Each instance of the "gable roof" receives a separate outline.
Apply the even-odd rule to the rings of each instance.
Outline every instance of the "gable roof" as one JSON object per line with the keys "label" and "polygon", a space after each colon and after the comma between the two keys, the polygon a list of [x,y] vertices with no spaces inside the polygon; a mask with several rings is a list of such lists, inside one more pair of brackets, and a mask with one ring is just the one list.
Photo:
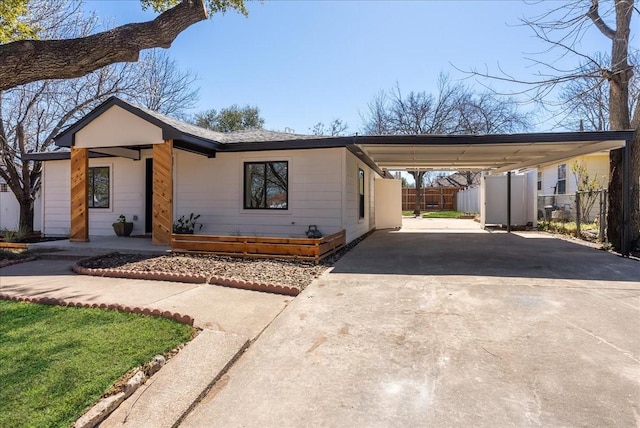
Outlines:
{"label": "gable roof", "polygon": [[[60,147],[70,147],[74,145],[75,134],[112,107],[117,106],[138,117],[160,128],[164,140],[173,139],[175,146],[207,155],[211,155],[218,151],[223,150],[223,145],[312,140],[321,140],[327,138],[315,136],[285,133],[258,129],[237,131],[227,133],[219,132],[197,126],[165,115],[149,109],[136,105],[114,96],[105,101],[82,118],[70,126],[54,138],[56,145]],[[237,147],[231,151],[237,151]]]}

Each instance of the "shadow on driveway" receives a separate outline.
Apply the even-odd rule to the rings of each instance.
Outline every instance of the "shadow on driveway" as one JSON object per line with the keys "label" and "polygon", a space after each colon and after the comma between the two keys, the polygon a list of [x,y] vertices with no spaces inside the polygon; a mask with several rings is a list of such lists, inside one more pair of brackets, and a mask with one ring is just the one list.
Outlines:
{"label": "shadow on driveway", "polygon": [[333,269],[333,273],[385,274],[404,275],[446,275],[535,278],[640,282],[640,262],[622,258],[616,255],[536,232],[516,234],[498,233],[432,233],[385,231],[377,231],[359,245]]}

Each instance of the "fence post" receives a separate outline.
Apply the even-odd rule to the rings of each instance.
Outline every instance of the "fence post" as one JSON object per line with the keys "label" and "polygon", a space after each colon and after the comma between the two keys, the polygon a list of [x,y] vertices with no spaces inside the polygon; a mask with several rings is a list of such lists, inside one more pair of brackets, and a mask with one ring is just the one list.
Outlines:
{"label": "fence post", "polygon": [[576,191],[575,197],[576,211],[576,238],[581,238],[581,215],[580,196],[580,192]]}

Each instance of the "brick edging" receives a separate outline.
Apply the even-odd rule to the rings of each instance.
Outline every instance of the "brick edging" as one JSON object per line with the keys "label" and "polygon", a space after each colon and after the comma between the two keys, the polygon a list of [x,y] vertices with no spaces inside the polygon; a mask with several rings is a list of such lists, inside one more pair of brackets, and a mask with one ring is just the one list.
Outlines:
{"label": "brick edging", "polygon": [[146,315],[169,319],[186,325],[193,326],[194,320],[191,316],[162,310],[144,307],[134,307],[117,304],[93,303],[80,302],[48,297],[32,297],[16,296],[4,293],[0,293],[0,300],[9,300],[19,302],[24,302],[48,305],[52,305],[83,308],[94,308]]}
{"label": "brick edging", "polygon": [[76,274],[106,277],[165,281],[204,284],[205,283],[222,286],[291,296],[297,296],[301,291],[298,287],[247,281],[216,276],[208,277],[202,274],[181,274],[169,272],[147,271],[128,271],[111,268],[87,268],[80,265],[80,263],[97,258],[92,256],[92,258],[80,260],[72,265],[72,269]]}
{"label": "brick edging", "polygon": [[29,258],[20,259],[8,260],[0,262],[0,268],[7,267],[13,265],[22,263],[29,262],[36,260],[36,257],[27,257]]}
{"label": "brick edging", "polygon": [[290,286],[272,284],[257,282],[247,281],[216,276],[212,276],[208,282],[210,284],[219,285],[227,287],[258,291],[293,296],[297,296],[301,291],[299,288]]}
{"label": "brick edging", "polygon": [[166,281],[192,283],[197,283],[202,284],[207,282],[206,276],[199,274],[185,274],[169,272],[126,271],[110,268],[86,268],[80,265],[81,260],[73,264],[72,269],[75,273],[85,275],[119,278],[157,280]]}

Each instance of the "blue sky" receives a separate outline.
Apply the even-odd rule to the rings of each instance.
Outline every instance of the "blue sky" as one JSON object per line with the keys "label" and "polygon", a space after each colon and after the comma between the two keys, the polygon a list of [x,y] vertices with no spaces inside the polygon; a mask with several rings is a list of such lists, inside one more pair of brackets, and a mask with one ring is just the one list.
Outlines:
{"label": "blue sky", "polygon": [[[527,78],[536,70],[524,59],[534,53],[543,51],[548,47],[534,37],[530,29],[518,25],[522,16],[530,17],[559,3],[555,0],[532,5],[519,1],[324,1],[281,0],[248,3],[249,17],[232,12],[195,24],[180,35],[169,50],[182,68],[191,70],[199,76],[200,100],[194,111],[224,107],[234,104],[259,106],[267,129],[282,130],[289,128],[298,133],[307,133],[314,124],[340,118],[348,123],[350,134],[362,129],[361,115],[375,94],[398,83],[403,91],[435,91],[439,72],[448,72],[454,80],[467,77],[452,66],[462,69],[479,68],[497,72],[498,66],[518,77]],[[85,8],[121,24],[152,19],[155,14],[142,11],[138,0],[93,0],[87,2]],[[592,30],[583,38],[581,48],[589,52],[608,49],[607,39]],[[509,90],[504,84],[495,81],[485,83],[499,90]],[[535,130],[548,130],[553,123],[542,121]],[[638,18],[634,17],[632,34],[638,34]],[[466,83],[476,85],[471,78]]]}

